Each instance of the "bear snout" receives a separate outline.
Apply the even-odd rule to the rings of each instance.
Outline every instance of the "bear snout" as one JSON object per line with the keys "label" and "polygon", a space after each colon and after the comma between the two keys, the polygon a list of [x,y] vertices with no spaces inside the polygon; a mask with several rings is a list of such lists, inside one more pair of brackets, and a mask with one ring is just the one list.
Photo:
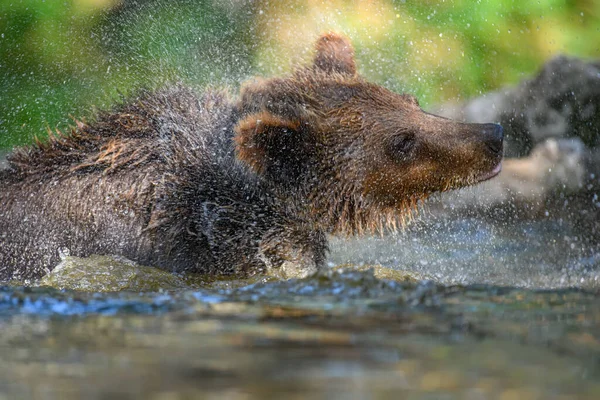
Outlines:
{"label": "bear snout", "polygon": [[485,143],[488,149],[495,155],[500,155],[503,151],[503,129],[501,125],[492,123],[487,124],[483,124],[482,129],[482,134],[484,138]]}

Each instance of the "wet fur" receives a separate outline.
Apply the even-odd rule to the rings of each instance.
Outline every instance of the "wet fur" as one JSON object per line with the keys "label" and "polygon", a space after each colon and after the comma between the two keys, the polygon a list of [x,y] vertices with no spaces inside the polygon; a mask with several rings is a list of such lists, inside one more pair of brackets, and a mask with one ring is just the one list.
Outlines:
{"label": "wet fur", "polygon": [[259,79],[246,83],[236,101],[223,92],[208,90],[200,94],[179,85],[156,92],[144,92],[131,102],[99,116],[92,124],[78,122],[69,134],[52,135],[48,141],[18,150],[9,158],[9,169],[0,175],[0,278],[38,278],[58,264],[60,252],[80,256],[95,254],[118,254],[139,262],[172,271],[208,273],[219,275],[269,273],[283,277],[303,276],[323,266],[327,249],[326,234],[353,234],[396,227],[415,208],[418,200],[434,192],[475,183],[480,172],[492,169],[502,155],[488,149],[503,139],[497,135],[481,135],[481,125],[463,124],[424,114],[412,96],[398,95],[365,81],[357,74],[351,44],[343,35],[325,34],[317,41],[314,62],[285,78]]}
{"label": "wet fur", "polygon": [[232,137],[236,115],[233,101],[223,92],[209,91],[200,96],[185,87],[175,87],[155,93],[144,93],[133,103],[102,115],[91,125],[80,124],[67,135],[55,135],[47,142],[19,150],[10,157],[10,168],[1,179],[4,189],[0,194],[0,220],[4,223],[0,241],[0,276],[23,279],[39,277],[57,265],[59,251],[67,251],[73,255],[120,254],[139,262],[181,272],[188,271],[217,274],[252,273],[264,271],[264,263],[256,255],[259,242],[267,252],[284,239],[311,247],[318,262],[324,263],[326,247],[324,235],[318,229],[288,213],[280,203],[275,190],[235,158]]}

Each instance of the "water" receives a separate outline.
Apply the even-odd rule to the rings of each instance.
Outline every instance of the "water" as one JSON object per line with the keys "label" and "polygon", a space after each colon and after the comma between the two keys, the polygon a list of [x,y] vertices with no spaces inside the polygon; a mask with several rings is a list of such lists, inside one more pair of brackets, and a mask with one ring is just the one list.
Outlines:
{"label": "water", "polygon": [[600,246],[599,241],[567,219],[524,220],[505,223],[493,223],[474,218],[442,218],[429,216],[396,235],[363,239],[335,240],[331,260],[335,264],[346,263],[379,264],[393,269],[419,271],[444,284],[465,284],[484,283],[493,285],[512,286],[531,288],[554,288],[577,287],[592,289],[600,289]]}
{"label": "water", "polygon": [[517,222],[503,227],[470,219],[428,222],[429,230],[420,223],[393,237],[333,242],[331,263],[381,264],[389,268],[415,271],[436,280],[416,283],[377,279],[372,271],[326,271],[307,280],[279,282],[258,282],[247,286],[227,284],[163,293],[81,293],[42,288],[4,287],[0,292],[0,398],[78,399],[133,398],[163,399],[196,398],[293,398],[520,399],[595,399],[600,397],[600,298],[598,294],[598,251],[564,221]]}

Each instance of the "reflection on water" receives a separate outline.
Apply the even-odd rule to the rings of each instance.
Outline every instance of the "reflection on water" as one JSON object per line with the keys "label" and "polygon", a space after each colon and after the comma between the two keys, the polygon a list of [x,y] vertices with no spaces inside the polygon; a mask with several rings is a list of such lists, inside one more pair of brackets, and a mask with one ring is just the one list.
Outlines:
{"label": "reflection on water", "polygon": [[[131,398],[167,399],[190,398],[392,398],[415,399],[600,399],[600,297],[597,290],[598,253],[564,225],[554,222],[521,223],[508,229],[464,219],[458,222],[441,223],[430,231],[418,226],[395,237],[334,243],[332,262],[380,263],[393,268],[414,270],[439,280],[411,283],[377,279],[371,271],[327,271],[303,281],[261,282],[236,288],[224,285],[165,293],[80,293],[42,288],[5,287],[0,292],[0,398],[80,399]],[[589,291],[565,288],[580,281]],[[562,288],[540,290],[535,286]]]}

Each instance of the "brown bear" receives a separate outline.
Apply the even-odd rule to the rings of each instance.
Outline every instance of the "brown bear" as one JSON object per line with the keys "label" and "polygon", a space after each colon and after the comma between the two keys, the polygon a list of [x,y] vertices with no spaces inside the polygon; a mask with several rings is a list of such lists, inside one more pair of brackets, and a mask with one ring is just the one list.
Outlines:
{"label": "brown bear", "polygon": [[351,43],[343,36],[330,32],[317,39],[313,62],[285,77],[249,81],[235,102],[224,92],[208,90],[200,94],[179,85],[155,92],[144,92],[129,103],[101,115],[91,124],[78,122],[71,132],[14,152],[9,158],[9,167],[0,173],[0,279],[27,279],[40,277],[57,265],[61,251],[77,256],[113,254],[171,271],[205,273],[221,275],[266,273],[282,277],[301,277],[316,271],[324,265],[327,249],[326,234],[353,234],[391,227],[428,194],[474,184],[499,174],[504,136],[500,125],[459,123],[423,112],[414,96],[399,95],[365,80],[357,72]]}

